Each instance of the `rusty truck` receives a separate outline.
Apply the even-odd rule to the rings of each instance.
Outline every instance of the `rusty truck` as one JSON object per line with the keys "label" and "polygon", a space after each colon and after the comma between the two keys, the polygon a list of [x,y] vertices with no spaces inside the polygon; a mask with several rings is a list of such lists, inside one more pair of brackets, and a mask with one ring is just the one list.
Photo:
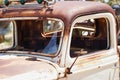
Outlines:
{"label": "rusty truck", "polygon": [[6,0],[6,6],[0,7],[0,80],[119,80],[119,51],[117,46],[118,24],[117,18],[115,12],[111,7],[106,4],[98,2],[84,1],[64,1],[48,3],[50,1],[42,0],[39,5],[36,1],[28,3],[24,3],[24,5],[16,4],[12,5],[12,1]]}

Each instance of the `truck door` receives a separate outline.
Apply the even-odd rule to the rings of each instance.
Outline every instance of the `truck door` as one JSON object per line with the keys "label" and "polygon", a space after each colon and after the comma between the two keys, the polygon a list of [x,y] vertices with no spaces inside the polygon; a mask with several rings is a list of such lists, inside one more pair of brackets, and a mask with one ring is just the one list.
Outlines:
{"label": "truck door", "polygon": [[[69,44],[69,46],[67,50],[67,56],[69,56],[70,57],[66,58],[66,65],[68,69],[68,71],[66,77],[67,80],[118,80],[119,77],[118,72],[119,71],[117,67],[118,63],[117,47],[116,40],[116,23],[114,18],[112,14],[108,13],[101,13],[97,14],[89,15],[79,17],[77,18],[73,21],[70,33]],[[76,57],[78,59],[75,61]]]}

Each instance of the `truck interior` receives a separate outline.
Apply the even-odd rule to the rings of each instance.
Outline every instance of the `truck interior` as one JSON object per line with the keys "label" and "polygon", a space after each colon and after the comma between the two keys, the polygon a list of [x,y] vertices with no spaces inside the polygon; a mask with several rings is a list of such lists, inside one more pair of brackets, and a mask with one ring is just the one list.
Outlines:
{"label": "truck interior", "polygon": [[[47,20],[20,20],[8,21],[8,23],[13,22],[15,23],[12,25],[8,24],[7,23],[5,28],[2,25],[2,23],[5,27],[5,22],[1,22],[1,25],[0,25],[2,30],[5,30],[1,33],[0,34],[0,35],[4,37],[4,38],[1,37],[0,48],[2,48],[2,46],[4,46],[8,45],[8,44],[1,45],[1,44],[5,43],[5,40],[7,44],[8,42],[10,46],[8,47],[12,47],[10,49],[18,50],[20,51],[24,51],[39,52],[45,54],[43,53],[50,54],[55,54],[59,49],[59,48],[61,41],[63,26],[61,22],[60,21],[52,20],[48,19],[50,20],[45,19]],[[6,30],[8,29],[6,28],[10,26],[12,26],[16,27],[16,31],[14,30],[13,29],[12,34],[8,33],[11,29]],[[9,35],[13,35],[8,38],[11,39],[9,42],[6,41],[7,40],[6,36]],[[9,34],[6,34],[2,35],[3,32],[5,32],[5,31]],[[13,37],[16,37],[17,39],[16,41]],[[17,34],[16,36],[14,35]],[[3,27],[4,29],[2,29]]]}
{"label": "truck interior", "polygon": [[110,45],[109,42],[110,41],[109,38],[110,40],[108,33],[109,27],[108,27],[109,25],[107,19],[103,18],[98,18],[100,19],[91,19],[83,21],[79,23],[76,23],[73,29],[71,43],[70,52],[70,56],[72,57],[76,57],[78,54],[76,53],[80,53],[79,54],[79,55],[83,55],[93,52],[97,51],[102,50],[108,49]]}
{"label": "truck interior", "polygon": [[[27,49],[30,51],[39,52],[45,53],[49,53],[53,54],[57,52],[60,42],[62,32],[61,31],[59,32],[55,31],[51,32],[53,33],[47,32],[48,33],[47,35],[44,31],[43,33],[43,21],[39,21],[27,20],[23,20],[19,21],[20,20],[16,21],[17,26],[18,38],[18,45],[24,47],[24,50],[28,50]],[[53,27],[58,26],[56,23],[52,24],[53,25],[55,26]],[[50,24],[47,24],[47,26],[50,26]]]}

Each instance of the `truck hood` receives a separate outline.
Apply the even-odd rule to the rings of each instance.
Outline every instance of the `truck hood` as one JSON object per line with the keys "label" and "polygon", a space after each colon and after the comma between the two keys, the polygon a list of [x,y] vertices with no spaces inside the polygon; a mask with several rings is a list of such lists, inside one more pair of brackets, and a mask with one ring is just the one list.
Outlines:
{"label": "truck hood", "polygon": [[40,59],[35,60],[31,60],[33,59],[29,57],[11,56],[3,56],[1,57],[0,55],[0,80],[47,80],[56,79],[58,75],[57,76],[57,72],[54,66],[48,62],[44,60]]}

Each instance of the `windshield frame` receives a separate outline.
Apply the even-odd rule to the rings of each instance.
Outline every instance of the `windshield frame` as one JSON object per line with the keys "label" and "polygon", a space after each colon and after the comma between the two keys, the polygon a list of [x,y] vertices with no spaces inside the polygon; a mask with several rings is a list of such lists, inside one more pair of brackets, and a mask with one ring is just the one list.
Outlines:
{"label": "windshield frame", "polygon": [[17,37],[16,39],[17,34],[13,33],[16,32],[16,22],[13,20],[1,20],[0,18],[0,21],[8,21],[12,22],[12,25],[14,25],[12,29],[13,29],[13,32],[12,37],[13,35],[12,40],[12,45],[9,46],[11,47],[5,48],[1,48],[0,51],[2,51],[9,50],[15,47],[16,47]]}
{"label": "windshield frame", "polygon": [[[54,54],[47,54],[39,52],[36,52],[32,51],[34,52],[30,51],[21,51],[13,49],[11,50],[11,47],[10,49],[0,50],[1,52],[6,53],[13,53],[18,54],[16,53],[20,54],[18,53],[29,54],[38,55],[42,56],[51,57],[56,57],[59,53],[60,52],[63,40],[64,28],[64,21],[58,18],[51,18],[49,17],[47,18],[48,17],[44,18],[42,16],[42,19],[39,17],[14,17],[12,18],[0,18],[0,21],[9,21],[22,20],[37,20],[35,21],[40,20],[42,20],[47,19],[56,20],[61,22],[63,27],[63,31],[61,33],[60,41],[59,46],[56,53]],[[12,48],[15,48],[18,44],[17,40],[18,42],[17,37],[17,28],[16,30],[17,26],[16,25],[15,26],[14,29],[14,35],[13,39],[14,37],[13,43],[13,47]],[[17,23],[14,22],[14,24],[15,24]]]}

